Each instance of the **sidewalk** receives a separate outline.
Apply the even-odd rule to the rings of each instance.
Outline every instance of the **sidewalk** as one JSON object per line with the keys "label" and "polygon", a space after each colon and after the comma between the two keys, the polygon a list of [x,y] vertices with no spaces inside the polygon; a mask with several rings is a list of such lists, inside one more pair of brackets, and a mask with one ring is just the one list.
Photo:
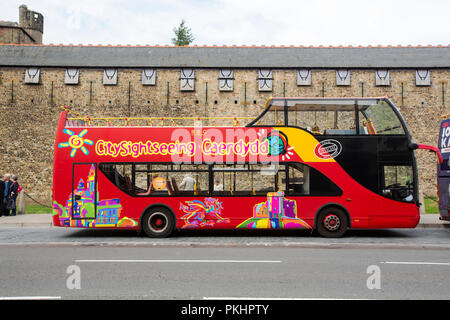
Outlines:
{"label": "sidewalk", "polygon": [[[52,227],[52,214],[27,214],[25,215],[21,215],[5,217],[4,216],[0,217],[0,228],[10,227],[14,228],[21,227]],[[417,228],[450,228],[450,221],[441,221],[438,214],[424,214],[426,215],[421,215],[420,222]]]}

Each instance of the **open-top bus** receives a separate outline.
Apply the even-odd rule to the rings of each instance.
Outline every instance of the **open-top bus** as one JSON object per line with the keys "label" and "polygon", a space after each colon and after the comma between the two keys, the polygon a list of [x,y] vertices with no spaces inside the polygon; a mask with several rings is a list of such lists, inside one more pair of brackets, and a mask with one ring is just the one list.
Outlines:
{"label": "open-top bus", "polygon": [[445,114],[447,115],[442,116],[443,119],[441,123],[438,143],[438,147],[442,155],[442,162],[438,166],[438,185],[439,207],[440,217],[442,220],[446,220],[450,221],[450,114]]}
{"label": "open-top bus", "polygon": [[[414,151],[421,146],[415,144],[400,113],[387,97],[371,98],[270,98],[261,114],[244,127],[239,127],[239,118],[91,118],[78,115],[71,118],[67,110],[61,113],[57,130],[55,146],[53,188],[53,222],[55,226],[70,227],[132,229],[142,230],[150,237],[167,237],[176,229],[316,229],[323,237],[341,237],[348,228],[413,228],[419,223],[418,182],[417,166]],[[194,119],[195,124],[176,126]],[[226,126],[217,126],[219,119]]]}

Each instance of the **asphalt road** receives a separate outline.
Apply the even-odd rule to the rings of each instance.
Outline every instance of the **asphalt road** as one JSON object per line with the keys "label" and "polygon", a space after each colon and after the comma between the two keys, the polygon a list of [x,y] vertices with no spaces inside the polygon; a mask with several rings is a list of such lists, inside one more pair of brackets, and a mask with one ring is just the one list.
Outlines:
{"label": "asphalt road", "polygon": [[[0,297],[52,297],[58,299],[84,298],[89,299],[115,298],[124,299],[169,299],[268,298],[307,299],[311,298],[342,299],[450,299],[450,258],[448,250],[354,249],[259,248],[108,248],[91,247],[48,248],[1,247]],[[368,276],[367,268],[373,265],[380,267],[380,289],[367,289]],[[80,273],[80,289],[76,289],[69,277],[74,276],[73,269],[67,274],[68,266],[78,266]],[[72,286],[70,290],[67,286],[68,278]]]}
{"label": "asphalt road", "polygon": [[[26,228],[8,229],[0,229],[0,299],[20,298],[89,299],[115,298],[124,299],[240,299],[244,298],[333,299],[450,299],[450,234],[446,229],[351,231],[347,237],[340,239],[325,239],[302,232],[260,232],[256,233],[202,232],[183,232],[170,239],[150,239],[138,236],[133,232],[123,232],[100,230],[81,230],[50,228],[30,229]],[[375,274],[368,273],[369,265],[380,271],[380,289],[367,289],[367,279]]]}

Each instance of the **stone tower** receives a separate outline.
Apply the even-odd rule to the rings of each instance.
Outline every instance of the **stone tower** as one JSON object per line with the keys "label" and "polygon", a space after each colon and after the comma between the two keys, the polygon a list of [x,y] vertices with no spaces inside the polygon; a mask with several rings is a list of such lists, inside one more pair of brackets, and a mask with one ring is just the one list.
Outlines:
{"label": "stone tower", "polygon": [[19,8],[19,25],[25,29],[34,39],[36,44],[42,44],[43,34],[44,18],[42,14],[29,10],[26,5],[21,5]]}

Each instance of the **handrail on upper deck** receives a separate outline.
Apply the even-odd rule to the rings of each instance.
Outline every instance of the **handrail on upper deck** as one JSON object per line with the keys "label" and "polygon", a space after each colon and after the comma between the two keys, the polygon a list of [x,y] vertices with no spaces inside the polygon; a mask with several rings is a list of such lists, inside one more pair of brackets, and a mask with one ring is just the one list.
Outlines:
{"label": "handrail on upper deck", "polygon": [[[253,120],[255,117],[94,117],[84,116],[71,110],[65,106],[60,107],[66,112],[74,115],[76,117],[70,118],[66,118],[66,126],[72,127],[81,126],[101,126],[105,124],[109,127],[115,126],[119,121],[119,126],[136,126],[135,123],[139,122],[145,124],[142,126],[159,127],[177,127],[176,120],[201,121],[205,121],[203,120],[211,121],[211,125],[216,126],[216,121],[224,120],[228,120],[232,121],[234,127],[240,127],[240,120]],[[170,125],[165,125],[168,121]]]}

